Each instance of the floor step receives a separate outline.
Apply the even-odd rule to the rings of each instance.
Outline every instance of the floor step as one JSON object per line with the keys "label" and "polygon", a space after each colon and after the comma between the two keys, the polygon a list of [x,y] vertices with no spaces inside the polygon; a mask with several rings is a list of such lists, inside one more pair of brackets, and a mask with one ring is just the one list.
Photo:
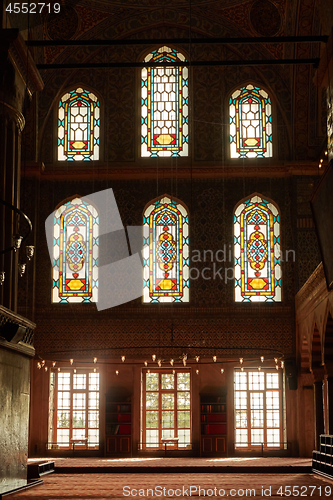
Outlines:
{"label": "floor step", "polygon": [[83,467],[77,466],[55,466],[55,473],[64,474],[68,474],[115,473],[124,473],[128,474],[135,473],[191,473],[245,473],[252,474],[256,473],[263,474],[294,474],[292,473],[308,474],[312,472],[311,466],[296,466],[200,466],[202,467],[194,466],[120,466],[87,466]]}
{"label": "floor step", "polygon": [[28,467],[28,479],[34,479],[39,478],[43,475],[54,472],[55,468],[55,462],[53,461],[49,461],[47,462],[41,463],[37,463],[29,464]]}

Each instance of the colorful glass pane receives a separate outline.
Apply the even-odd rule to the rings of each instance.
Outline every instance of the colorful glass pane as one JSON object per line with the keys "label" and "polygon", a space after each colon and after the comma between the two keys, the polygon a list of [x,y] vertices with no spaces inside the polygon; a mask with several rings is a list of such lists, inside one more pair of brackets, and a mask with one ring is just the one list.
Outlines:
{"label": "colorful glass pane", "polygon": [[82,161],[99,160],[100,129],[100,104],[98,99],[93,93],[88,90],[78,88],[68,92],[61,97],[58,108],[58,160],[77,161]]}
{"label": "colorful glass pane", "polygon": [[144,285],[143,302],[189,302],[189,232],[188,215],[186,209],[180,202],[173,200],[167,195],[151,204],[144,213],[143,224],[148,236],[144,240]]}
{"label": "colorful glass pane", "polygon": [[60,207],[55,213],[53,239],[53,287],[52,298],[53,302],[96,302],[98,285],[98,214],[96,208],[77,198]]}
{"label": "colorful glass pane", "polygon": [[266,200],[258,195],[253,195],[245,201],[240,203],[235,210],[234,219],[234,246],[235,268],[235,302],[281,302],[281,269],[280,246],[280,217],[278,209],[273,202]]}
{"label": "colorful glass pane", "polygon": [[231,158],[265,158],[272,157],[272,126],[271,103],[270,99],[266,91],[250,84],[235,91],[230,98],[229,102],[230,124],[230,152]]}
{"label": "colorful glass pane", "polygon": [[[154,157],[171,156],[176,157],[188,155],[188,68],[184,66],[156,67],[148,67],[142,69],[141,78],[141,153],[143,157]],[[175,49],[164,46],[146,55],[144,62],[182,62],[186,61],[185,57]]]}

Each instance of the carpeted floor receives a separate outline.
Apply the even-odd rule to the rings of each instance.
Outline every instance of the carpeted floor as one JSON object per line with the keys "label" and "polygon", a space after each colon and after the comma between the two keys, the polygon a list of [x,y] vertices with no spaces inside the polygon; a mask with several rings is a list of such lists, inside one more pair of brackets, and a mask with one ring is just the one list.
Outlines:
{"label": "carpeted floor", "polygon": [[311,474],[283,474],[279,475],[243,474],[204,474],[197,473],[193,474],[68,474],[51,474],[43,477],[44,484],[10,496],[7,500],[94,500],[134,498],[138,497],[161,498],[185,498],[191,496],[211,497],[215,498],[230,497],[237,499],[252,496],[259,498],[268,497],[281,500],[282,496],[303,496],[318,500],[326,498],[332,498],[333,488],[333,482],[319,476]]}
{"label": "carpeted floor", "polygon": [[109,458],[105,457],[101,458],[97,457],[81,458],[48,458],[37,458],[29,459],[27,463],[37,463],[49,461],[55,461],[55,467],[142,467],[177,467],[175,466],[183,467],[190,466],[199,468],[203,466],[213,467],[216,466],[246,466],[250,467],[271,466],[306,466],[310,467],[312,462],[312,458],[276,457],[257,457],[247,458],[239,457],[217,458],[199,458],[193,457],[185,458],[181,457],[177,458],[170,458],[166,457],[156,458],[145,457],[135,458]]}

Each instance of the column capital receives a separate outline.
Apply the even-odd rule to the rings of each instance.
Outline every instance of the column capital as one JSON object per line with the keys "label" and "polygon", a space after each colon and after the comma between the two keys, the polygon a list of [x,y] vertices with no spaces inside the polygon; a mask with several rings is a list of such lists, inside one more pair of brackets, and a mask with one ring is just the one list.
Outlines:
{"label": "column capital", "polygon": [[18,29],[0,29],[0,64],[3,69],[3,77],[0,82],[4,95],[5,102],[21,113],[26,92],[30,98],[34,92],[42,90],[44,85],[43,81],[37,68],[30,52],[26,46],[25,42],[20,34]]}

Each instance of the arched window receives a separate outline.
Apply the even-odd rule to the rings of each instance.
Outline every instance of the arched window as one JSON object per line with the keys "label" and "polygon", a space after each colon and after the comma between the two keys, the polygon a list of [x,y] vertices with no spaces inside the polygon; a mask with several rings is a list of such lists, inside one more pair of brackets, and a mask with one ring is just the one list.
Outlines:
{"label": "arched window", "polygon": [[[188,156],[188,70],[187,66],[153,67],[149,66],[142,69],[141,78],[141,153],[142,157]],[[164,46],[149,53],[145,58],[144,62],[164,62],[173,63],[186,61],[183,54],[174,49]]]}
{"label": "arched window", "polygon": [[58,160],[77,161],[99,160],[100,130],[100,104],[96,95],[89,91],[80,87],[64,94],[59,101],[58,110]]}
{"label": "arched window", "polygon": [[53,302],[67,303],[72,302],[97,302],[98,282],[98,229],[99,221],[98,214],[95,208],[79,198],[66,203],[56,210],[54,218],[53,243],[53,285],[52,298]]}
{"label": "arched window", "polygon": [[165,195],[155,201],[151,202],[144,212],[143,222],[144,230],[144,247],[143,251],[144,261],[144,286],[143,301],[147,303],[155,302],[189,302],[189,223],[187,210],[183,204]]}
{"label": "arched window", "polygon": [[258,194],[254,194],[237,205],[234,214],[234,246],[235,268],[235,302],[281,302],[281,271],[280,248],[280,217],[278,208],[273,202],[269,201]]}
{"label": "arched window", "polygon": [[271,101],[266,91],[250,84],[235,91],[230,98],[229,102],[230,124],[230,152],[231,158],[265,158],[272,157],[272,128]]}

